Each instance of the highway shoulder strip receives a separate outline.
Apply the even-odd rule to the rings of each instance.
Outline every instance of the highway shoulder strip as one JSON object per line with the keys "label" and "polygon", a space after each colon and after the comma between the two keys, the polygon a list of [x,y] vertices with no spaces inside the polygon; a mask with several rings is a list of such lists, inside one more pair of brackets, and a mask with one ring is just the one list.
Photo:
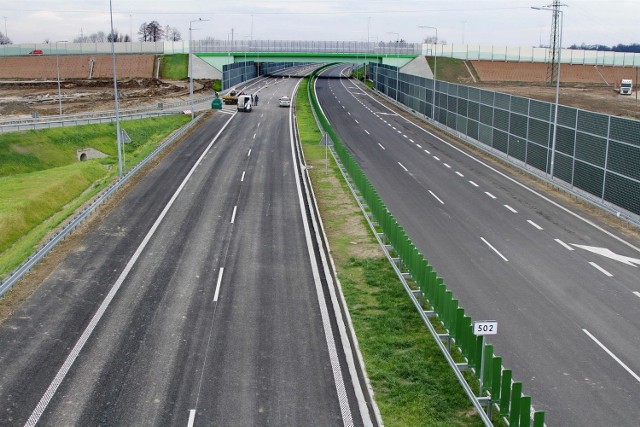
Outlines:
{"label": "highway shoulder strip", "polygon": [[[308,252],[315,285],[325,338],[328,350],[334,382],[339,403],[342,419],[344,425],[353,425],[353,419],[347,396],[346,389],[338,356],[335,340],[332,331],[327,305],[322,287],[318,265],[314,261],[316,258],[311,235],[310,227],[305,210],[303,195],[302,185],[300,181],[298,159],[296,159],[292,112],[289,110],[289,123],[291,154],[293,163],[295,170],[294,174],[297,188],[299,208],[304,228]],[[356,387],[356,392],[360,389]]]}

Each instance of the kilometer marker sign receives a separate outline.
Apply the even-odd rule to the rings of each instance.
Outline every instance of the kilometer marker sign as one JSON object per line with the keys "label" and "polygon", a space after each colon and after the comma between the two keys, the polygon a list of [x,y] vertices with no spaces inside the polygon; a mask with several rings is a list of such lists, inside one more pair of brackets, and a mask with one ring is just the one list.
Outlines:
{"label": "kilometer marker sign", "polygon": [[498,326],[497,321],[489,320],[491,321],[473,321],[473,334],[477,336],[492,335],[496,335]]}

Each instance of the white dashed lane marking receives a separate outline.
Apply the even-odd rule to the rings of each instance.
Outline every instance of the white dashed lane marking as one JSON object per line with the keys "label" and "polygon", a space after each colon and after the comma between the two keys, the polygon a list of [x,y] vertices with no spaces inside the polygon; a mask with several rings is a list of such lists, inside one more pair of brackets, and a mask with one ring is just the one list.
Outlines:
{"label": "white dashed lane marking", "polygon": [[444,202],[436,195],[430,190],[429,189],[429,193],[439,202],[444,205]]}
{"label": "white dashed lane marking", "polygon": [[543,230],[543,228],[531,220],[527,220],[527,222],[535,228],[539,230]]}
{"label": "white dashed lane marking", "polygon": [[602,273],[608,277],[613,277],[613,274],[610,273],[606,270],[594,262],[589,262],[590,266],[591,265]]}
{"label": "white dashed lane marking", "polygon": [[559,239],[554,239],[555,241],[566,249],[573,252],[574,248],[570,246],[561,240]]}

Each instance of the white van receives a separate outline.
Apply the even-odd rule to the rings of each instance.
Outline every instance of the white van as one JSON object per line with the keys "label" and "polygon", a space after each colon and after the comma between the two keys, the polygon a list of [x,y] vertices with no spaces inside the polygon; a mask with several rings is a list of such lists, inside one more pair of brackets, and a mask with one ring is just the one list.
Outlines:
{"label": "white van", "polygon": [[250,112],[252,109],[252,96],[248,94],[243,94],[238,96],[237,110],[239,111]]}

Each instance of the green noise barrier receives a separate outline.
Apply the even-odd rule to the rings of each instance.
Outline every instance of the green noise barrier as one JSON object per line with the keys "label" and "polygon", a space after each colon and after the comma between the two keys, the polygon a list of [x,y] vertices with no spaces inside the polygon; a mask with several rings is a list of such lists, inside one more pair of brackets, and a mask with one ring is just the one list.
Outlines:
{"label": "green noise barrier", "polygon": [[[386,207],[375,189],[345,146],[321,110],[312,86],[319,70],[312,74],[308,87],[310,102],[323,131],[329,135],[334,143],[332,151],[339,161],[349,182],[356,191],[357,197],[391,258],[397,262],[403,278],[411,280],[419,296],[423,311],[436,315],[441,327],[447,330],[447,334],[438,334],[439,339],[445,337],[453,344],[458,358],[463,357],[466,363],[455,363],[462,369],[466,368],[472,371],[476,378],[482,385],[479,395],[474,395],[475,400],[487,406],[487,412],[490,416],[492,406],[497,407],[500,416],[512,426],[523,426],[544,427],[544,412],[531,410],[531,397],[522,394],[522,383],[512,381],[512,372],[503,368],[501,357],[495,356],[493,345],[485,345],[483,337],[474,335],[471,320],[447,286],[428,261],[412,242],[405,231]],[[460,375],[461,381],[467,381]]]}

